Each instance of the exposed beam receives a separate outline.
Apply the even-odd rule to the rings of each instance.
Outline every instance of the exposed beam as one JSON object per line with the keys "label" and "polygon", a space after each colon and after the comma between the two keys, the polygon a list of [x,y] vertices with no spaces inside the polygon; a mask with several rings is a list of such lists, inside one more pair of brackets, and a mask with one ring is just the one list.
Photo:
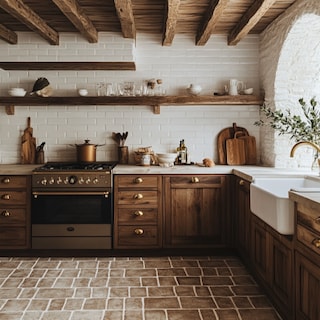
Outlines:
{"label": "exposed beam", "polygon": [[133,13],[132,4],[131,0],[114,0],[115,7],[121,26],[123,37],[135,39],[136,35],[136,30]]}
{"label": "exposed beam", "polygon": [[1,24],[0,25],[0,39],[1,39],[11,44],[17,44],[17,34],[11,30],[7,28]]}
{"label": "exposed beam", "polygon": [[163,35],[163,42],[162,44],[166,46],[170,46],[171,45],[176,32],[176,25],[178,17],[179,12],[180,0],[167,0],[166,7],[166,13],[164,30]]}
{"label": "exposed beam", "polygon": [[239,21],[234,29],[230,33],[228,37],[228,45],[235,45],[250,32],[250,31],[259,21],[264,15],[271,7],[277,0],[256,0],[248,10],[242,17]]}
{"label": "exposed beam", "polygon": [[201,26],[200,26],[196,36],[196,45],[205,45],[209,39],[215,28],[218,22],[228,4],[229,0],[211,0],[210,4],[205,17],[203,21]]}
{"label": "exposed beam", "polygon": [[98,42],[98,32],[92,22],[85,13],[82,8],[78,3],[77,0],[52,0],[61,11],[90,43],[94,43]]}
{"label": "exposed beam", "polygon": [[51,45],[59,45],[59,36],[57,32],[53,29],[40,17],[32,10],[20,0],[0,0],[0,7],[25,25],[32,30],[48,41]]}

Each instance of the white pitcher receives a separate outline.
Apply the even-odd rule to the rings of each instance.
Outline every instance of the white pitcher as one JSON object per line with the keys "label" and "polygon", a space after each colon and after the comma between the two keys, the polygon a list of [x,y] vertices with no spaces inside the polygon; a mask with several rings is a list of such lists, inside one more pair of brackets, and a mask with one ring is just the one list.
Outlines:
{"label": "white pitcher", "polygon": [[239,94],[239,92],[243,91],[244,87],[244,85],[243,81],[239,81],[236,79],[230,79],[228,91],[228,94],[234,96]]}

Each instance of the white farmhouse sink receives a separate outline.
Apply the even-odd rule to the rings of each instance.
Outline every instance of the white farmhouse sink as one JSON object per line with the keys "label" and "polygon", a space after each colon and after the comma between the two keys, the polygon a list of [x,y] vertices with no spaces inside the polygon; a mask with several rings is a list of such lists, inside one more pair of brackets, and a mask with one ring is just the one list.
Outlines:
{"label": "white farmhouse sink", "polygon": [[252,212],[269,225],[280,233],[286,235],[292,235],[294,232],[294,210],[293,203],[289,198],[288,191],[293,190],[299,192],[320,192],[320,179],[316,177],[303,176],[299,177],[259,177],[255,178],[250,187],[250,207]]}

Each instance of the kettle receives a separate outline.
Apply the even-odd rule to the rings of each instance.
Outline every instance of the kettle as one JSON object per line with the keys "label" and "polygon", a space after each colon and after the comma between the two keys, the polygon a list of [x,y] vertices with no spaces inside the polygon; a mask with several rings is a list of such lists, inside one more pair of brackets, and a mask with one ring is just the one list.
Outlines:
{"label": "kettle", "polygon": [[229,89],[227,85],[226,87],[225,85],[225,89],[227,93],[228,91],[228,94],[234,96],[239,94],[239,92],[243,91],[244,87],[244,85],[243,81],[239,81],[236,79],[230,79],[229,84]]}

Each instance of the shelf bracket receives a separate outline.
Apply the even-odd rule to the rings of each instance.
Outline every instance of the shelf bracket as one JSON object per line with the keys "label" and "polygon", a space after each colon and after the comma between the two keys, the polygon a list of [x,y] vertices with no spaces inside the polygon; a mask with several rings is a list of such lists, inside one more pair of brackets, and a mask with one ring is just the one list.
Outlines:
{"label": "shelf bracket", "polygon": [[5,111],[7,115],[14,115],[15,113],[15,106],[13,105],[9,105],[5,106]]}
{"label": "shelf bracket", "polygon": [[156,114],[160,114],[160,105],[155,105],[151,106],[153,107],[153,113]]}

